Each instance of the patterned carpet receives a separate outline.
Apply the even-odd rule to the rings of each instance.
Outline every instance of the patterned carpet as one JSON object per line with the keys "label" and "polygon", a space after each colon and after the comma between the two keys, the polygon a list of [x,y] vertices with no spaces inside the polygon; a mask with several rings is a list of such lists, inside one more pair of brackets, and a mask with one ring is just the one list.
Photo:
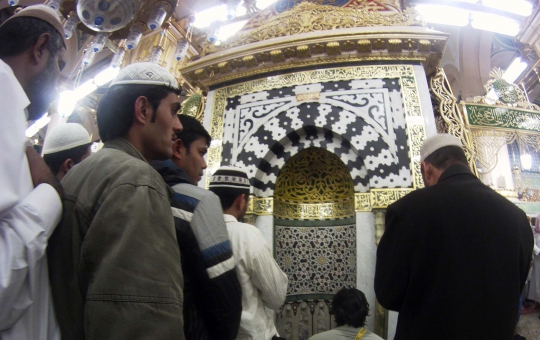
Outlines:
{"label": "patterned carpet", "polygon": [[539,315],[540,317],[540,312],[536,312],[528,314],[522,315],[518,324],[517,329],[518,334],[522,335],[528,340],[540,340],[540,322]]}

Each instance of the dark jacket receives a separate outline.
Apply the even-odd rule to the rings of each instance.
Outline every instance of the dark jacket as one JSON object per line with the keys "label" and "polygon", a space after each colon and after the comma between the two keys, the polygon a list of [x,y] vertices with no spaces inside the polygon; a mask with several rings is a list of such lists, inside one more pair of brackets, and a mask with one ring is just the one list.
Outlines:
{"label": "dark jacket", "polygon": [[375,290],[378,301],[385,308],[399,312],[395,339],[434,339],[441,340],[493,339],[508,340],[512,339],[518,316],[520,294],[528,274],[533,246],[533,236],[525,213],[505,198],[480,182],[464,165],[454,165],[444,171],[436,185],[412,192],[388,207],[386,217],[386,228],[378,248],[375,281]]}
{"label": "dark jacket", "polygon": [[175,193],[172,197],[171,205],[174,217],[176,232],[182,260],[182,268],[184,275],[184,328],[186,339],[191,340],[213,340],[217,339],[228,340],[235,339],[239,328],[242,309],[242,296],[241,287],[237,277],[232,250],[223,216],[220,200],[215,194],[192,184],[185,172],[177,167],[171,160],[163,162],[153,162],[152,164]]}
{"label": "dark jacket", "polygon": [[63,219],[49,240],[48,254],[49,270],[55,311],[63,339],[75,340],[90,339],[102,340],[141,339],[183,339],[182,301],[183,286],[179,252],[169,200],[172,192],[159,175],[145,160],[138,150],[126,140],[119,138],[106,143],[102,149],[70,170],[62,182],[65,192]]}

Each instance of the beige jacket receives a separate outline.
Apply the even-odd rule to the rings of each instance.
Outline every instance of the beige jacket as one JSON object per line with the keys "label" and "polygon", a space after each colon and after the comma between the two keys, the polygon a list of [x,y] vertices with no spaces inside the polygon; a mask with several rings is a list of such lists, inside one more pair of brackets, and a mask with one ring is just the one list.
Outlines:
{"label": "beige jacket", "polygon": [[180,257],[169,200],[170,190],[159,175],[130,143],[123,139],[116,139],[105,144],[104,148],[69,171],[62,183],[65,190],[64,213],[62,221],[51,238],[48,251],[51,283],[55,308],[63,339],[184,339],[182,314],[183,284]]}

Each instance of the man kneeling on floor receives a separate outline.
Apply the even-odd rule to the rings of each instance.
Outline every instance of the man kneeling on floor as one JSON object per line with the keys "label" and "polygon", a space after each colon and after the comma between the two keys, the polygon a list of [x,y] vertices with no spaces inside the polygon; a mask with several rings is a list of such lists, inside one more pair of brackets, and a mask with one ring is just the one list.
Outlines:
{"label": "man kneeling on floor", "polygon": [[337,328],[315,335],[308,340],[383,340],[379,336],[364,328],[366,318],[369,311],[369,305],[363,292],[354,288],[344,288],[335,295],[332,302],[332,307],[334,311],[334,316]]}

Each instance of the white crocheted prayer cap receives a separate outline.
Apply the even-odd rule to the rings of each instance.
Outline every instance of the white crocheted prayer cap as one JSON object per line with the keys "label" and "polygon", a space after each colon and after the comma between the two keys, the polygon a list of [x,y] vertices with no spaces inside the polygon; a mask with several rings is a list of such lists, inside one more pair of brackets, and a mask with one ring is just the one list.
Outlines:
{"label": "white crocheted prayer cap", "polygon": [[421,161],[423,161],[430,155],[437,150],[444,147],[449,146],[457,146],[463,148],[462,144],[458,138],[452,135],[448,134],[437,134],[426,139],[421,147],[420,151]]}
{"label": "white crocheted prayer cap", "polygon": [[43,154],[49,154],[71,149],[81,145],[90,144],[91,142],[90,136],[86,129],[80,125],[75,123],[65,123],[67,124],[62,124],[55,127],[46,135],[43,147]]}
{"label": "white crocheted prayer cap", "polygon": [[128,65],[120,71],[117,77],[111,82],[110,87],[117,85],[133,84],[142,85],[160,85],[169,87],[179,91],[178,83],[173,75],[164,68],[154,63],[146,62],[141,62]]}
{"label": "white crocheted prayer cap", "polygon": [[34,18],[39,19],[46,22],[55,28],[63,39],[64,46],[67,46],[65,38],[63,26],[61,22],[60,18],[58,14],[55,10],[48,6],[43,4],[38,4],[36,5],[32,5],[25,8],[16,13],[3,23],[2,25],[8,22],[13,19],[24,17],[30,17]]}

